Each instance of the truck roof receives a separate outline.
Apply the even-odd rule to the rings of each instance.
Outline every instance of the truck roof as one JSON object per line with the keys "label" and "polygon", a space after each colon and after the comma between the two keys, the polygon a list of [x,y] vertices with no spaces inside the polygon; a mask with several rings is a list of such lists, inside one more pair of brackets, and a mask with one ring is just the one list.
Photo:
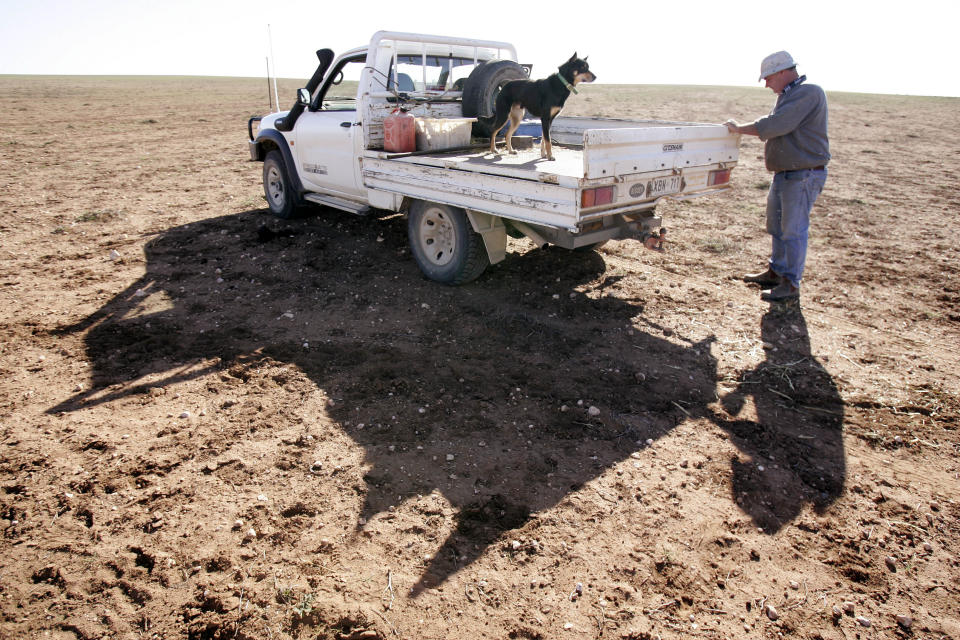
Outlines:
{"label": "truck roof", "polygon": [[427,55],[452,56],[485,60],[494,59],[506,59],[517,61],[517,53],[514,45],[504,42],[445,36],[386,31],[379,31],[372,36],[369,47],[361,47],[346,53],[357,53],[380,46],[384,43],[392,42],[399,52],[403,54],[423,53]]}

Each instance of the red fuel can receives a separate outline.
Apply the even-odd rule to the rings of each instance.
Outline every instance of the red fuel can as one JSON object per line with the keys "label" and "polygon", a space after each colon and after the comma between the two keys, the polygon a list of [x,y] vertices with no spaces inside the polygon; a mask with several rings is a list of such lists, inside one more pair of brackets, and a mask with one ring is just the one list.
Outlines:
{"label": "red fuel can", "polygon": [[384,150],[391,152],[412,152],[416,150],[415,117],[404,110],[399,108],[384,118]]}

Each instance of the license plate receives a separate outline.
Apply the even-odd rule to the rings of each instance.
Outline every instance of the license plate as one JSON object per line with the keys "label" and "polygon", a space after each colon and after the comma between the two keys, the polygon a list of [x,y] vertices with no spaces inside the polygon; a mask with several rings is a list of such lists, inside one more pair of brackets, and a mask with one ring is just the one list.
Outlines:
{"label": "license plate", "polygon": [[646,197],[656,197],[664,195],[678,193],[682,188],[682,176],[667,176],[653,179],[647,182],[646,191]]}

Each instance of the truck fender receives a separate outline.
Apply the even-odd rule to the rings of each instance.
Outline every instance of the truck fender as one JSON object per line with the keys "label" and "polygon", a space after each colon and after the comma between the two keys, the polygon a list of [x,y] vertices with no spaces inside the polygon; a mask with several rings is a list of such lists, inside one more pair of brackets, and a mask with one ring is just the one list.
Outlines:
{"label": "truck fender", "polygon": [[258,160],[263,160],[267,153],[272,148],[277,148],[281,153],[283,157],[285,169],[289,183],[297,194],[302,194],[304,190],[298,174],[294,160],[287,141],[281,133],[272,129],[267,129],[258,133],[255,143],[258,150]]}
{"label": "truck fender", "polygon": [[488,255],[490,264],[495,264],[505,259],[507,240],[506,228],[501,217],[474,210],[466,209],[467,216],[474,231],[481,235]]}

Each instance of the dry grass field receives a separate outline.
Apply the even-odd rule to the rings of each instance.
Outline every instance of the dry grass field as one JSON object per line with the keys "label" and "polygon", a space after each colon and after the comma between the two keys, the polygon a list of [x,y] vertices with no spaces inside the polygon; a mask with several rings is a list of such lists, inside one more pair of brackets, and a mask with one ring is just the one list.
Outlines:
{"label": "dry grass field", "polygon": [[[874,638],[960,639],[960,194],[960,100],[830,93],[832,160],[826,189],[815,207],[802,303],[769,306],[737,275],[762,267],[770,244],[762,228],[767,175],[759,140],[744,138],[732,193],[660,207],[670,236],[665,253],[647,251],[635,241],[612,242],[595,254],[511,244],[509,257],[470,285],[452,289],[424,280],[409,253],[403,215],[359,216],[321,208],[288,222],[269,217],[262,194],[260,165],[248,161],[246,118],[267,111],[263,79],[0,76],[0,636],[7,638],[433,639]],[[775,96],[763,89],[597,85],[570,99],[565,114],[703,121],[749,120],[770,110]],[[283,82],[282,103],[292,102],[295,82]]]}

